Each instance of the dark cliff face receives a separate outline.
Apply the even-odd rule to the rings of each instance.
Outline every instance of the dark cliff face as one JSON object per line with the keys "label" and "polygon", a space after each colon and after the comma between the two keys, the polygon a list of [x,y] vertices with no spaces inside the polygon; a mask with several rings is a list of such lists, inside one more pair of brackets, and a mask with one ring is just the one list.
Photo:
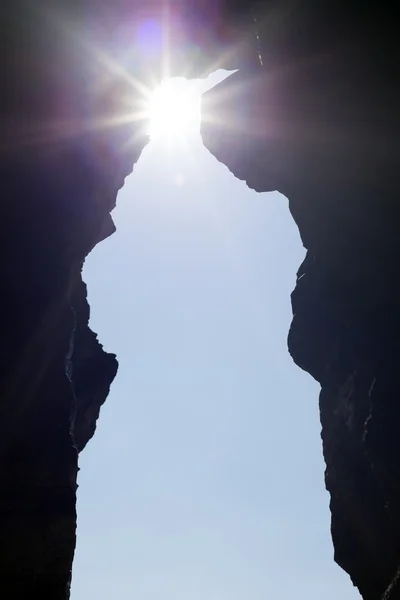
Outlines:
{"label": "dark cliff face", "polygon": [[292,301],[294,316],[288,339],[289,349],[296,363],[321,383],[320,405],[323,447],[326,464],[326,484],[331,496],[332,530],[336,561],[346,570],[366,600],[400,598],[397,580],[400,564],[399,523],[399,413],[397,395],[400,284],[398,274],[399,183],[398,178],[399,142],[398,111],[399,103],[397,34],[390,5],[324,3],[320,12],[312,2],[302,2],[287,13],[275,2],[275,13],[258,4],[255,11],[261,58],[258,68],[240,70],[204,96],[202,134],[205,145],[241,179],[258,192],[277,189],[288,197],[290,210],[298,226],[307,254],[299,270]]}
{"label": "dark cliff face", "polygon": [[[292,297],[294,317],[288,344],[294,360],[322,383],[320,402],[327,486],[331,494],[332,528],[336,560],[347,570],[366,600],[392,600],[400,596],[397,574],[400,566],[399,519],[398,412],[396,398],[399,282],[397,229],[398,217],[398,70],[395,18],[389,3],[296,1],[176,0],[171,11],[173,27],[162,43],[175,45],[170,73],[200,76],[221,67],[240,71],[204,97],[203,139],[210,150],[238,176],[259,192],[276,189],[287,195],[307,253]],[[37,3],[15,0],[0,7],[2,67],[0,71],[0,179],[2,186],[1,274],[2,350],[0,365],[1,404],[0,596],[67,600],[75,541],[77,456],[94,433],[97,418],[117,369],[116,356],[106,353],[88,326],[89,308],[81,275],[84,259],[94,246],[115,231],[110,215],[118,192],[146,142],[141,124],[114,120],[138,109],[142,97],[137,85],[150,72],[158,74],[161,53],[144,57],[132,36],[136,20],[159,15],[164,3],[157,1],[47,0]],[[211,126],[205,115],[217,117]],[[122,52],[132,41],[132,52]]]}
{"label": "dark cliff face", "polygon": [[127,109],[123,104],[125,81],[116,73],[100,67],[95,57],[76,42],[57,20],[57,13],[40,11],[39,3],[15,2],[2,4],[0,11],[2,64],[0,71],[0,168],[2,219],[0,239],[1,253],[1,292],[2,336],[0,370],[2,434],[0,444],[0,597],[14,599],[36,598],[64,600],[68,598],[75,539],[76,517],[75,508],[78,453],[93,435],[99,411],[117,371],[116,356],[105,352],[88,325],[89,309],[81,273],[84,259],[95,245],[115,230],[110,215],[118,191],[147,141],[141,130],[133,131],[131,126],[106,128],[97,125]]}

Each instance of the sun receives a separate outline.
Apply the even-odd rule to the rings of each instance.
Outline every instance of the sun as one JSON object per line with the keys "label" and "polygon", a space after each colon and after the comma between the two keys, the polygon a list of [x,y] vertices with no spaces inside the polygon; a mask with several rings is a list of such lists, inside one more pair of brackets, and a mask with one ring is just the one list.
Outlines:
{"label": "sun", "polygon": [[196,92],[191,82],[179,78],[165,80],[152,92],[148,100],[146,119],[148,122],[148,134],[152,140],[165,140],[169,142],[174,142],[185,141],[190,135],[199,131],[200,127],[200,93]]}

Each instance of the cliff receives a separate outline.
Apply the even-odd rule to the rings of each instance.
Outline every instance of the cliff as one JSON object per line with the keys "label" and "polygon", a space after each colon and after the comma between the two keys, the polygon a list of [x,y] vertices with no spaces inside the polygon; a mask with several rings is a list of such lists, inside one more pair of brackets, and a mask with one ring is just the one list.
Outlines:
{"label": "cliff", "polygon": [[[115,230],[110,215],[118,192],[147,140],[140,131],[133,139],[131,127],[103,127],[97,126],[121,111],[123,79],[105,69],[100,79],[97,61],[70,39],[71,33],[58,23],[54,12],[41,12],[34,3],[14,2],[1,5],[1,47],[3,60],[0,72],[0,168],[2,220],[0,242],[2,256],[0,310],[3,317],[0,371],[2,432],[0,446],[0,596],[11,599],[34,598],[64,600],[68,598],[76,528],[76,485],[78,453],[93,435],[99,411],[117,371],[116,355],[106,353],[88,325],[89,309],[81,273],[85,257],[97,243]],[[87,77],[90,68],[95,75]]]}
{"label": "cliff", "polygon": [[398,273],[399,249],[398,112],[399,102],[397,36],[390,7],[365,3],[321,3],[320,11],[313,2],[302,2],[286,13],[278,2],[274,9],[254,5],[255,31],[260,47],[260,62],[256,67],[239,71],[204,95],[202,136],[206,147],[237,176],[258,192],[277,190],[288,196],[290,211],[298,226],[307,255],[298,272],[296,287],[292,295],[293,319],[288,340],[291,357],[321,384],[320,408],[327,488],[331,495],[332,531],[336,560],[349,574],[365,600],[400,598],[397,581],[400,566],[399,541],[399,410],[397,406],[398,308],[400,287]]}
{"label": "cliff", "polygon": [[206,146],[238,176],[259,192],[277,189],[286,195],[307,252],[292,298],[294,315],[288,345],[295,362],[322,383],[320,401],[327,488],[331,495],[332,527],[336,561],[348,572],[366,600],[392,600],[399,597],[399,418],[396,400],[399,283],[398,278],[398,114],[399,98],[396,18],[390,3],[312,1],[176,0],[168,14],[169,34],[151,56],[142,52],[134,33],[142,19],[164,15],[161,2],[83,0],[30,2],[15,0],[3,2],[0,10],[2,67],[0,71],[0,167],[2,222],[0,240],[2,254],[0,307],[3,318],[2,354],[0,364],[1,410],[0,594],[6,598],[67,599],[75,542],[77,457],[94,432],[99,412],[117,370],[116,356],[106,353],[88,325],[89,309],[81,273],[86,254],[115,230],[110,216],[118,191],[147,141],[142,124],[129,117],[142,106],[142,88],[151,72],[159,73],[160,58],[166,46],[174,46],[170,73],[199,77],[219,67],[240,70],[205,96],[203,135]]}

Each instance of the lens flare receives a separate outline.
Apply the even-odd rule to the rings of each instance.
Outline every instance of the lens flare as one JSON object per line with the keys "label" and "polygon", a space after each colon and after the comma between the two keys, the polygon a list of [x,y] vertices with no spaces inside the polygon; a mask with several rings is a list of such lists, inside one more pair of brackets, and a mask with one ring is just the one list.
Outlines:
{"label": "lens flare", "polygon": [[167,138],[169,140],[174,140],[182,139],[191,134],[199,131],[200,123],[200,94],[193,91],[193,86],[184,80],[174,79],[163,81],[153,92],[150,97],[148,105],[147,116],[149,123],[149,134],[151,139]]}

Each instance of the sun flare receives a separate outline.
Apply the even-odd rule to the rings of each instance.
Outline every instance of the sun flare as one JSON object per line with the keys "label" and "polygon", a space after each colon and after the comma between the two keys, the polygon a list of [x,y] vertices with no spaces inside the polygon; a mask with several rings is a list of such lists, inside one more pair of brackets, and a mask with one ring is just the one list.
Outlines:
{"label": "sun flare", "polygon": [[171,142],[180,141],[184,141],[189,135],[199,131],[200,123],[200,94],[193,91],[193,86],[190,86],[187,81],[170,79],[162,82],[152,93],[148,101],[147,114],[148,124],[148,132],[151,139],[162,139]]}

